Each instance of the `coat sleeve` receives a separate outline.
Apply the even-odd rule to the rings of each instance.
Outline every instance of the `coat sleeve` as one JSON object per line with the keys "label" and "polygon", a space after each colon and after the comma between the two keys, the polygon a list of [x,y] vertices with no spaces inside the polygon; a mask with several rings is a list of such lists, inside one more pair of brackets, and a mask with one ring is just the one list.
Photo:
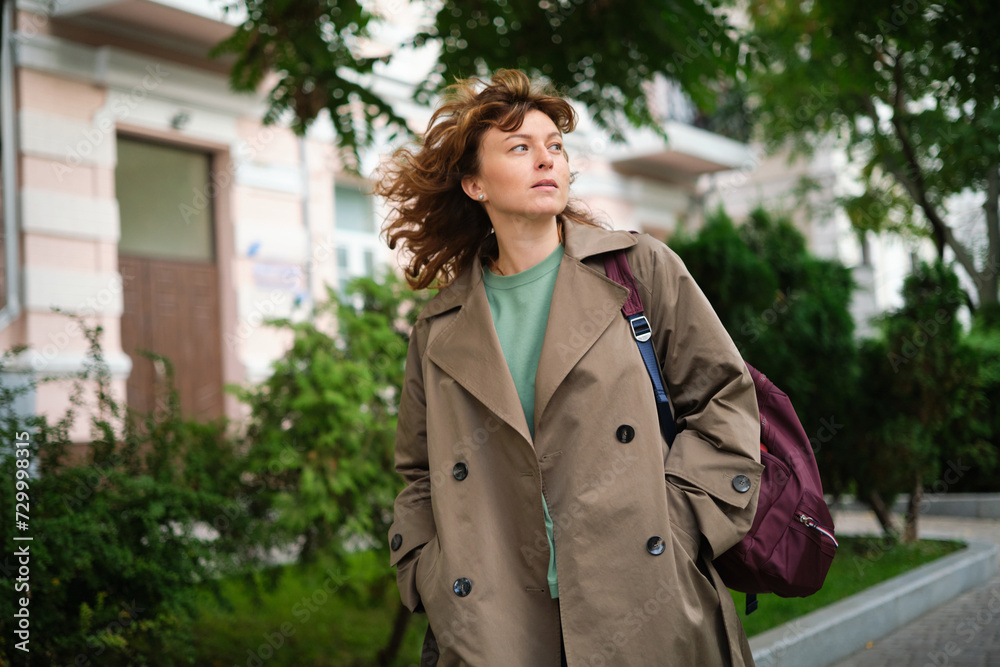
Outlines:
{"label": "coat sleeve", "polygon": [[[654,342],[678,426],[678,434],[664,461],[665,481],[680,488],[687,497],[710,552],[709,557],[714,559],[739,542],[750,529],[756,511],[762,468],[760,461],[760,423],[753,382],[737,348],[707,299],[678,256],[663,243],[646,236],[639,244],[646,247],[638,259],[645,259],[645,271],[637,279],[645,283],[647,311],[654,333]],[[733,480],[743,474],[752,482],[749,491]]]}
{"label": "coat sleeve", "polygon": [[420,610],[420,597],[415,584],[416,565],[422,547],[437,533],[432,511],[426,428],[426,404],[421,361],[426,321],[419,321],[414,328],[410,339],[398,414],[395,450],[395,469],[407,484],[395,499],[393,521],[388,533],[391,552],[390,565],[397,567],[397,582],[402,602],[411,612]]}

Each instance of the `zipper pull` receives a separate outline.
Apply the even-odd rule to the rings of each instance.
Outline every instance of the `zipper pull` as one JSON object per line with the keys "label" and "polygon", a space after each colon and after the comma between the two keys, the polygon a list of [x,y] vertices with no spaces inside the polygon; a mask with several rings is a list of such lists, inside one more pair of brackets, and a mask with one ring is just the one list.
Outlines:
{"label": "zipper pull", "polygon": [[827,537],[833,542],[835,546],[839,548],[839,543],[831,532],[816,522],[816,520],[809,516],[803,513],[799,513],[797,517],[799,521],[808,527],[816,530]]}

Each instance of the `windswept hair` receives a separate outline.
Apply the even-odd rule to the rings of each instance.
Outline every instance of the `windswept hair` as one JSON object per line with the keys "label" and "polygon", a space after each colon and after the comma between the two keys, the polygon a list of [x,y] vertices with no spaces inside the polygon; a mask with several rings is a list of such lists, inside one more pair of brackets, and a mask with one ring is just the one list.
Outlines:
{"label": "windswept hair", "polygon": [[[492,127],[507,132],[519,129],[529,111],[538,110],[546,114],[563,134],[571,132],[576,125],[576,114],[569,103],[546,88],[533,85],[527,75],[517,70],[498,70],[483,89],[476,91],[484,82],[475,78],[460,81],[446,89],[443,103],[433,114],[422,141],[414,151],[407,147],[400,148],[379,171],[373,193],[385,197],[393,211],[383,232],[391,249],[401,244],[413,256],[404,274],[412,289],[440,288],[450,284],[472,261],[478,251],[484,258],[497,259],[498,247],[490,219],[482,205],[472,200],[462,189],[462,176],[479,174],[479,149],[483,135]],[[590,226],[599,226],[589,213],[571,202],[556,219],[560,221],[567,218]]]}

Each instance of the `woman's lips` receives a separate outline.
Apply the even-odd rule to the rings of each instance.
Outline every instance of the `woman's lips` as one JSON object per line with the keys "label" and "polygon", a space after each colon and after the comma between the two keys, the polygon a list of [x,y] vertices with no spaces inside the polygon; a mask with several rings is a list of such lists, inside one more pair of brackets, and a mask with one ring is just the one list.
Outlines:
{"label": "woman's lips", "polygon": [[552,180],[544,180],[537,183],[533,186],[532,185],[533,189],[546,189],[553,190],[558,189],[556,182]]}

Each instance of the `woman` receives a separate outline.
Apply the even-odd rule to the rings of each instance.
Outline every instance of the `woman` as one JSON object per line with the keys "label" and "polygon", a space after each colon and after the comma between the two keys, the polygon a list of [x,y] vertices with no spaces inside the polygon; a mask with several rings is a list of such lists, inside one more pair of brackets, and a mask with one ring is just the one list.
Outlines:
{"label": "woman", "polygon": [[[648,235],[606,230],[568,200],[570,173],[562,136],[574,129],[575,115],[567,101],[534,87],[521,71],[500,71],[478,93],[472,81],[456,84],[434,114],[420,148],[399,150],[376,190],[394,206],[396,215],[386,230],[390,248],[400,243],[413,255],[406,273],[412,288],[442,287],[420,314],[412,333],[400,401],[395,464],[407,484],[396,500],[389,541],[403,603],[412,611],[425,610],[429,621],[422,664],[493,666],[618,665],[753,665],[745,634],[711,560],[739,541],[752,525],[760,480],[758,415],[752,383],[736,348],[677,255]],[[629,292],[604,275],[604,253],[625,249],[654,332],[653,339],[673,403],[679,434],[669,450],[661,435],[651,383],[621,309]],[[752,480],[750,491],[732,480],[741,474]]]}

